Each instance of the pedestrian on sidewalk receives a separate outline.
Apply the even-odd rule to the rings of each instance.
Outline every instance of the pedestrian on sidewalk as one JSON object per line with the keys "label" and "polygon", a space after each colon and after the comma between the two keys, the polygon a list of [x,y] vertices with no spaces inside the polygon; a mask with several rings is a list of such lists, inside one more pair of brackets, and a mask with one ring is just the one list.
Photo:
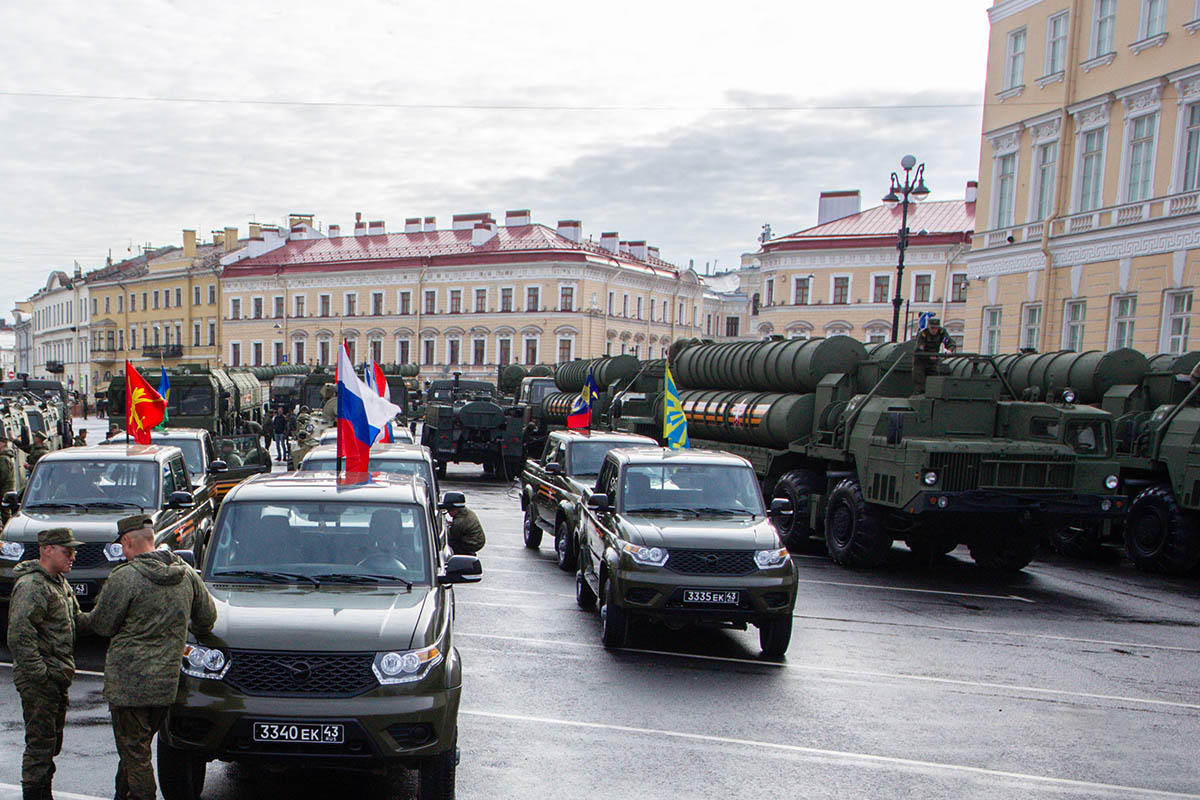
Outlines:
{"label": "pedestrian on sidewalk", "polygon": [[69,528],[52,528],[38,533],[38,559],[23,560],[14,567],[15,582],[10,602],[7,641],[12,654],[14,682],[21,701],[25,731],[25,747],[21,768],[22,800],[53,800],[51,786],[55,769],[54,758],[61,753],[66,710],[75,668],[73,653],[79,605],[73,590],[63,576],[71,570],[78,542]]}
{"label": "pedestrian on sidewalk", "polygon": [[277,460],[282,461],[286,458],[287,443],[288,421],[284,413],[282,408],[278,408],[271,422],[277,453]]}
{"label": "pedestrian on sidewalk", "polygon": [[149,515],[136,515],[119,520],[117,540],[127,561],[113,569],[98,598],[94,610],[80,616],[80,628],[110,638],[105,665],[104,697],[108,699],[119,760],[116,776],[116,797],[128,800],[156,800],[156,785],[151,759],[151,740],[162,724],[178,690],[179,671],[189,627],[196,636],[210,632],[216,620],[216,608],[198,573],[170,550],[155,550],[153,521]]}

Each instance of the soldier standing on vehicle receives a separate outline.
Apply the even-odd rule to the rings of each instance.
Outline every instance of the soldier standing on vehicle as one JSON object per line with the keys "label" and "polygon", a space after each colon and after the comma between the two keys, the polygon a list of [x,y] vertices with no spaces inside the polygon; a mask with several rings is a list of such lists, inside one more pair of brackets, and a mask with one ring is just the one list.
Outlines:
{"label": "soldier standing on vehicle", "polygon": [[18,441],[18,446],[27,453],[25,468],[27,472],[31,472],[37,461],[43,456],[50,452],[50,449],[46,443],[47,438],[43,432],[38,431],[33,433],[33,442],[29,447],[22,446]]}
{"label": "soldier standing on vehicle", "polygon": [[452,521],[448,531],[448,542],[455,555],[474,555],[485,546],[485,535],[481,524],[476,514],[466,507],[464,500],[460,496],[443,505]]}
{"label": "soldier standing on vehicle", "polygon": [[956,350],[955,342],[942,327],[938,317],[930,317],[925,328],[917,334],[915,349],[913,355],[913,380],[916,394],[924,394],[928,373],[938,374],[938,361],[934,356],[940,353],[943,345],[952,353]]}
{"label": "soldier standing on vehicle", "polygon": [[80,616],[81,627],[111,639],[106,657],[104,697],[108,700],[119,761],[116,777],[116,797],[131,800],[155,800],[157,796],[150,745],[177,693],[180,667],[189,626],[195,635],[210,633],[216,620],[216,608],[199,575],[176,554],[155,548],[152,517],[142,514],[120,519],[117,539],[127,560],[113,569],[98,598],[94,610]]}
{"label": "soldier standing on vehicle", "polygon": [[74,593],[63,575],[71,570],[78,542],[69,528],[51,528],[38,534],[39,558],[23,561],[14,567],[15,582],[10,603],[8,629],[8,645],[12,653],[14,682],[21,700],[25,730],[25,748],[22,760],[22,792],[24,800],[52,798],[51,783],[55,771],[54,758],[61,752],[69,687],[73,680],[75,667],[73,654],[79,605]]}
{"label": "soldier standing on vehicle", "polygon": [[87,438],[87,429],[83,427],[75,437],[73,442],[73,446],[78,447],[84,447],[88,446]]}

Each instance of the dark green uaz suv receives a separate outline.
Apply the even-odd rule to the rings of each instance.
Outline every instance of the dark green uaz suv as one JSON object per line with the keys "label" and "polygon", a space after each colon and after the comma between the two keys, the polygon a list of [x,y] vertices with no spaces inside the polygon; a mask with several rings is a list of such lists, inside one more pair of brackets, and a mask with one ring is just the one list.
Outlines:
{"label": "dark green uaz suv", "polygon": [[158,776],[166,800],[197,800],[203,787],[206,762],[216,760],[298,768],[315,766],[385,774],[399,797],[403,793],[407,769],[419,770],[421,798],[453,798],[457,757],[457,720],[462,667],[453,640],[453,584],[478,581],[482,570],[476,557],[450,555],[433,521],[439,510],[426,482],[420,477],[378,474],[366,485],[339,488],[332,473],[298,472],[257,476],[236,486],[225,499],[199,568],[219,611],[214,632],[188,644],[181,665],[180,690],[158,741]]}

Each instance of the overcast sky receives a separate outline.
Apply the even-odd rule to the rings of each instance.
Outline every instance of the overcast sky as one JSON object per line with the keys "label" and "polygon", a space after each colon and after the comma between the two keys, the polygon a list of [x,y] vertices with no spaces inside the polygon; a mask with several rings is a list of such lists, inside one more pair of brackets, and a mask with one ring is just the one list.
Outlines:
{"label": "overcast sky", "polygon": [[814,224],[817,195],[823,189],[863,189],[864,205],[875,205],[903,153],[925,160],[934,199],[957,199],[977,171],[989,0],[741,2],[729,4],[610,0],[606,3],[507,1],[294,3],[14,0],[0,28],[0,313],[43,286],[50,269],[96,268],[144,245],[179,244],[184,227],[207,233],[227,225],[282,221],[289,212],[313,213],[319,223],[352,226],[355,211],[402,231],[404,216],[436,215],[444,228],[454,213],[530,208],[535,222],[582,219],[585,236],[616,229],[624,239],[645,239],[674,264],[731,268],[769,222],[776,236]]}

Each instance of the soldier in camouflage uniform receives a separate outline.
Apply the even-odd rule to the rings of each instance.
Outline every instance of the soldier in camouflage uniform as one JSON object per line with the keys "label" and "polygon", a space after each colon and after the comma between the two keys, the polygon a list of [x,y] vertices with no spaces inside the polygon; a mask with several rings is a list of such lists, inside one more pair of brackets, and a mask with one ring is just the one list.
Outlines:
{"label": "soldier in camouflage uniform", "polygon": [[937,316],[928,319],[926,327],[917,334],[915,349],[913,355],[913,380],[916,393],[924,395],[928,373],[938,374],[937,359],[929,357],[929,354],[939,354],[943,345],[951,352],[957,350],[954,341],[940,325],[940,320]]}
{"label": "soldier in camouflage uniform", "polygon": [[87,447],[88,443],[86,438],[88,430],[83,427],[75,437],[73,443],[73,447]]}
{"label": "soldier in camouflage uniform", "polygon": [[[16,465],[12,454],[8,447],[9,441],[6,434],[0,431],[0,498],[7,492],[16,490]],[[0,507],[0,523],[7,523],[9,516],[8,508]]]}
{"label": "soldier in camouflage uniform", "polygon": [[21,561],[14,569],[16,580],[10,602],[8,633],[8,645],[12,653],[14,682],[21,700],[25,729],[25,749],[22,761],[22,790],[24,800],[52,800],[51,784],[55,769],[53,759],[61,752],[69,687],[73,680],[75,667],[73,655],[79,606],[73,591],[63,575],[71,570],[78,542],[68,528],[53,528],[38,533],[39,559]]}
{"label": "soldier in camouflage uniform", "polygon": [[49,453],[50,449],[47,443],[47,438],[43,432],[34,432],[32,437],[34,442],[28,447],[22,446],[18,441],[18,446],[27,453],[25,468],[27,472],[32,472],[34,466],[41,457]]}
{"label": "soldier in camouflage uniform", "polygon": [[450,516],[452,521],[448,531],[448,542],[454,554],[474,555],[485,546],[485,535],[481,524],[476,514],[465,506],[465,502],[451,502],[442,505]]}
{"label": "soldier in camouflage uniform", "polygon": [[111,639],[106,657],[104,694],[109,703],[119,762],[116,778],[116,797],[131,800],[156,800],[156,788],[149,747],[177,693],[180,666],[189,625],[196,636],[210,632],[216,620],[216,608],[199,575],[178,556],[166,550],[155,550],[152,518],[147,515],[135,515],[119,521],[117,542],[121,544],[128,561],[113,569],[98,598],[95,609],[81,616],[81,627]]}

